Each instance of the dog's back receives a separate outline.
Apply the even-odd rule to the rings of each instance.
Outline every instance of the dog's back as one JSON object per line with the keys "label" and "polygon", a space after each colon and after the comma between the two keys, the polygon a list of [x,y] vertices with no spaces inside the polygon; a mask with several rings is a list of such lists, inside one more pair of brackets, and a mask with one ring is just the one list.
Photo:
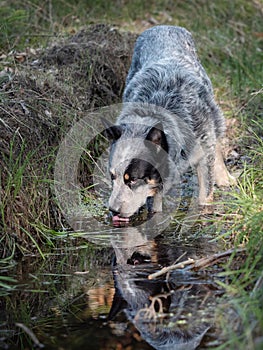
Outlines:
{"label": "dog's back", "polygon": [[190,33],[184,28],[173,26],[157,26],[149,29],[144,32],[138,37],[134,50],[131,66],[126,81],[126,85],[123,97],[123,102],[140,102],[147,103],[163,107],[172,112],[188,123],[189,127],[193,126],[193,130],[196,134],[200,138],[207,128],[214,130],[217,138],[222,136],[225,128],[224,119],[219,109],[214,100],[212,86],[210,80],[200,62],[197,56],[193,39]]}
{"label": "dog's back", "polygon": [[152,27],[141,34],[138,38],[134,49],[134,53],[130,69],[126,81],[126,86],[130,81],[136,72],[137,72],[142,68],[164,59],[176,59],[184,66],[190,64],[192,68],[195,67],[198,69],[202,68],[199,63],[196,53],[194,42],[190,32],[183,28],[174,26],[166,26],[162,26]]}
{"label": "dog's back", "polygon": [[[182,70],[191,71],[195,74],[195,79],[199,78],[201,82],[212,90],[211,83],[205,71],[199,61],[196,51],[194,41],[190,32],[188,32],[185,28],[173,26],[167,26],[163,25],[161,26],[153,27],[145,31],[138,38],[135,47],[131,66],[126,81],[126,88],[124,92],[124,101],[128,101],[129,99],[127,91],[128,91],[127,87],[134,76],[137,73],[143,68],[152,67],[153,65],[158,63],[167,66],[168,61]],[[174,70],[174,74],[176,74],[175,69]]]}

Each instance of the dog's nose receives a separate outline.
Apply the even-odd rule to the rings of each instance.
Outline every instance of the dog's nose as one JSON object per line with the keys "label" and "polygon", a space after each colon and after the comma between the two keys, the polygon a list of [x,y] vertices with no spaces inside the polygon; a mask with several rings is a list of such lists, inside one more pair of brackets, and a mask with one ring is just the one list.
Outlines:
{"label": "dog's nose", "polygon": [[117,216],[121,213],[120,212],[112,208],[109,208],[109,209],[112,214],[112,216]]}

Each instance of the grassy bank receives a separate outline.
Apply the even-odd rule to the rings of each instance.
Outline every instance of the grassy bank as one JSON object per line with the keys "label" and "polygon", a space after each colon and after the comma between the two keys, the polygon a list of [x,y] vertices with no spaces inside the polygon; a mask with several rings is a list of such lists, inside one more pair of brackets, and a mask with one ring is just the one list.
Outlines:
{"label": "grassy bank", "polygon": [[[189,1],[96,1],[71,1],[67,0],[45,1],[2,1],[0,12],[1,20],[0,29],[0,198],[1,202],[0,221],[0,257],[3,263],[33,251],[43,256],[56,242],[56,232],[66,225],[56,204],[50,185],[53,180],[53,167],[58,145],[63,136],[74,122],[80,118],[91,108],[112,104],[120,101],[135,36],[126,32],[138,33],[156,24],[170,24],[184,26],[193,33],[201,60],[211,78],[217,99],[228,121],[227,141],[224,146],[227,160],[232,171],[240,173],[237,187],[229,195],[228,201],[224,204],[225,212],[222,220],[215,222],[214,227],[217,232],[225,232],[221,238],[231,245],[242,244],[247,248],[247,260],[235,269],[231,263],[225,268],[231,282],[224,287],[233,295],[233,303],[218,311],[218,319],[221,323],[227,340],[220,348],[231,349],[257,349],[263,329],[262,295],[263,277],[262,273],[263,237],[263,185],[262,70],[263,35],[262,30],[263,7],[260,1],[233,0],[211,1],[205,0]],[[224,314],[229,307],[237,319],[235,331],[226,325]],[[91,34],[79,34],[88,24],[107,24],[111,27],[95,26]],[[94,37],[97,44],[106,40],[109,44],[99,51],[94,49]],[[81,45],[90,41],[90,46],[82,50]],[[72,51],[72,41],[78,49]],[[109,30],[114,27],[120,31]]]}

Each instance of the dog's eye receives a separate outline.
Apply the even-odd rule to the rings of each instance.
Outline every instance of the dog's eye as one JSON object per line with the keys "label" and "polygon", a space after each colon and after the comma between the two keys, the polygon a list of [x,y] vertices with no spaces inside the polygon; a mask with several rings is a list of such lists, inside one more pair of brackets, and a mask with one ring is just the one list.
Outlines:
{"label": "dog's eye", "polygon": [[112,181],[116,179],[116,175],[112,173],[110,173],[111,179]]}

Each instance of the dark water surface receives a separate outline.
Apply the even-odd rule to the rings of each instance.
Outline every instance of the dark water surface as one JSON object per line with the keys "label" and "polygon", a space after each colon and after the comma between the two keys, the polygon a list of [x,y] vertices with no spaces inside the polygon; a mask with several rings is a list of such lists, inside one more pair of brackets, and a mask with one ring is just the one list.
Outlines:
{"label": "dark water surface", "polygon": [[174,263],[191,258],[195,259],[210,255],[222,249],[215,243],[211,243],[206,235],[195,239],[192,232],[177,236],[175,227],[171,227],[157,237],[149,237],[135,227],[128,227],[118,231],[113,229],[110,238],[111,243],[104,246],[88,242],[88,237],[68,240],[68,248],[58,248],[44,260],[36,257],[27,257],[6,271],[19,282],[14,289],[1,298],[0,331],[0,349],[30,349],[43,347],[47,349],[115,349],[120,350],[169,349],[201,349],[210,348],[218,342],[215,327],[215,309],[221,299],[222,291],[216,282],[219,267],[214,266],[204,271],[194,272],[186,267],[182,270],[176,270],[152,280],[148,280],[148,275]]}

